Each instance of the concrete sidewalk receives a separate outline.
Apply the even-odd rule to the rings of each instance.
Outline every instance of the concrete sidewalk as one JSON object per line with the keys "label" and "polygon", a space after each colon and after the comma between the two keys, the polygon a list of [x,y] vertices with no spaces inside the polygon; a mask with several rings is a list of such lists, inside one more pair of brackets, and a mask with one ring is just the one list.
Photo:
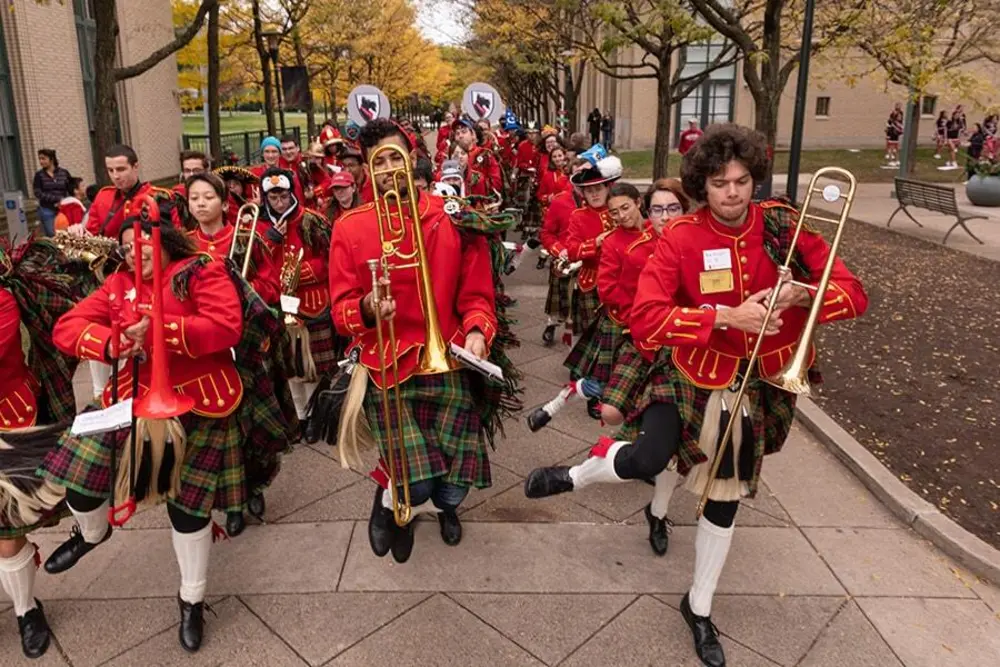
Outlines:
{"label": "concrete sidewalk", "polygon": [[[289,666],[434,665],[697,666],[688,630],[677,608],[693,570],[695,497],[679,489],[669,515],[676,523],[667,557],[658,558],[649,550],[642,510],[652,490],[642,483],[603,487],[539,501],[524,499],[522,479],[535,466],[580,460],[602,429],[575,403],[539,434],[530,434],[520,419],[511,423],[493,458],[493,489],[472,493],[464,506],[465,540],[456,548],[440,541],[436,522],[419,524],[413,559],[403,566],[372,556],[365,531],[374,486],[363,476],[340,468],[328,446],[298,446],[267,495],[269,523],[214,547],[208,594],[216,615],[207,614],[206,642],[197,656],[187,656],[177,644],[177,573],[165,508],[148,509],[71,571],[56,577],[39,572],[39,588],[56,640],[42,661],[22,660],[13,613],[5,610],[0,625],[0,652],[6,665],[233,665]],[[740,510],[732,553],[712,611],[732,666],[897,667],[992,665],[1000,654],[1000,590],[972,578],[898,521],[821,445],[797,425],[782,452],[767,459],[761,493]],[[538,346],[543,325],[544,273],[525,263],[510,283],[523,344],[514,357],[526,374],[525,401],[529,408],[553,396],[566,375],[560,364],[566,349]],[[35,536],[45,558],[69,533],[65,524]]]}

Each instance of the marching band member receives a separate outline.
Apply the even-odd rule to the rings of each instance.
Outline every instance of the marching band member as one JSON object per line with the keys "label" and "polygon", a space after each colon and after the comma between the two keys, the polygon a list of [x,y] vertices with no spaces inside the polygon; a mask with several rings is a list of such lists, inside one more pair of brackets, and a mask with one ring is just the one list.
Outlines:
{"label": "marching band member", "polygon": [[[224,182],[215,173],[200,173],[189,177],[185,184],[187,195],[187,207],[198,226],[187,233],[197,250],[210,255],[213,259],[221,261],[228,257],[236,228],[235,223],[227,225],[223,203],[226,190]],[[278,272],[272,253],[265,248],[262,239],[258,238],[252,249],[251,270],[246,278],[265,302],[273,306],[279,303],[280,291]]]}
{"label": "marching band member", "polygon": [[348,211],[360,205],[360,199],[353,175],[345,169],[330,176],[328,183],[328,207],[326,211],[326,216],[332,226]]}
{"label": "marching band member", "polygon": [[[193,244],[180,230],[163,225],[159,251],[162,255],[164,289],[161,298],[167,350],[170,354],[170,377],[174,390],[196,399],[193,410],[177,418],[184,435],[174,435],[182,440],[183,455],[176,463],[167,508],[173,530],[172,539],[181,577],[178,599],[181,620],[178,637],[184,650],[197,652],[202,640],[209,554],[212,542],[211,510],[239,511],[246,499],[244,469],[225,452],[240,445],[243,439],[236,413],[243,396],[243,386],[230,350],[240,342],[243,324],[240,300],[224,264],[196,254]],[[151,365],[148,349],[154,249],[149,241],[150,225],[144,221],[142,242],[133,238],[133,226],[123,227],[120,240],[128,248],[127,262],[131,271],[119,271],[58,321],[52,336],[59,349],[82,359],[109,359],[114,321],[126,322],[121,334],[121,357],[139,356],[139,387],[151,387]],[[97,436],[76,436],[66,431],[37,472],[47,480],[66,489],[66,501],[77,522],[71,537],[54,551],[44,565],[52,575],[72,568],[79,560],[112,535],[108,509],[115,472],[110,469],[111,449],[116,448],[123,472],[128,467],[122,461],[127,431],[116,431]],[[123,400],[131,395],[131,363],[122,369],[119,395]],[[142,253],[142,281],[136,285],[134,271],[135,255]],[[112,390],[110,383],[98,407],[108,407]]]}
{"label": "marching band member", "polygon": [[285,170],[273,168],[263,174],[262,185],[264,196],[263,212],[272,224],[264,236],[275,250],[275,262],[282,261],[283,271],[287,271],[286,262],[300,262],[297,255],[301,250],[300,275],[294,295],[299,299],[298,316],[303,322],[302,326],[294,327],[293,335],[297,338],[295,351],[297,376],[289,379],[299,419],[305,420],[309,401],[321,378],[333,376],[339,356],[330,318],[330,294],[327,279],[331,227],[322,215],[304,207],[292,192],[293,175]]}
{"label": "marching band member", "polygon": [[[526,496],[536,498],[580,489],[594,483],[653,478],[675,457],[692,490],[704,491],[710,460],[728,415],[726,392],[743,373],[756,372],[765,378],[777,374],[796,346],[813,297],[811,290],[789,284],[781,285],[776,313],[770,320],[756,368],[743,367],[765,318],[764,301],[778,282],[778,269],[784,261],[799,213],[782,201],[751,202],[755,186],[768,174],[767,142],[759,133],[733,125],[713,126],[683,159],[682,172],[683,189],[705,205],[695,213],[672,220],[640,276],[629,322],[635,342],[648,360],[659,348],[671,348],[671,354],[656,357],[660,364],[650,369],[648,385],[634,412],[642,427],[634,442],[602,440],[584,463],[575,466],[540,468],[531,473],[525,483]],[[692,632],[697,656],[709,667],[725,666],[724,651],[710,616],[713,595],[728,554],[740,497],[755,495],[763,456],[781,449],[794,417],[795,395],[757,380],[745,398],[741,428],[724,447],[723,463],[697,528],[693,584],[681,603],[681,611]],[[815,296],[822,299],[821,323],[856,317],[866,311],[867,298],[859,280],[836,258],[826,294]],[[821,235],[803,228],[792,264],[794,279],[815,285],[830,257],[830,249]],[[748,436],[741,447],[740,431]]]}
{"label": "marching band member", "polygon": [[132,148],[126,145],[120,144],[109,148],[104,161],[108,176],[113,185],[102,188],[93,201],[85,219],[81,224],[69,226],[68,232],[78,235],[87,234],[118,238],[124,219],[124,204],[131,199],[149,194],[157,201],[162,219],[173,220],[173,210],[176,203],[174,196],[170,191],[156,187],[139,179],[139,167],[138,156]]}
{"label": "marching band member", "polygon": [[334,121],[328,120],[321,131],[319,137],[319,141],[322,146],[324,155],[323,162],[328,171],[333,172],[339,171],[341,168],[337,154],[339,145],[344,141],[340,131],[336,126]]}
{"label": "marching band member", "polygon": [[318,141],[311,144],[305,155],[305,170],[309,175],[305,188],[306,199],[311,205],[319,210],[325,210],[329,193],[329,179],[335,173],[324,164],[325,153],[322,144]]}
{"label": "marching band member", "polygon": [[542,207],[543,222],[547,210],[554,197],[561,193],[572,189],[567,172],[568,161],[566,151],[558,141],[558,137],[553,137],[557,143],[549,152],[546,167],[542,172],[536,196]]}
{"label": "marching band member", "polygon": [[501,192],[503,188],[501,171],[492,150],[481,145],[483,141],[483,131],[469,118],[464,116],[453,123],[451,135],[454,141],[467,155],[467,165],[465,171],[465,194],[470,195],[491,196],[495,192]]}
{"label": "marching band member", "polygon": [[589,336],[592,324],[596,321],[600,305],[597,292],[597,270],[603,241],[615,226],[607,211],[608,194],[611,186],[622,174],[622,164],[616,156],[607,156],[603,148],[596,147],[590,151],[590,167],[573,175],[570,181],[580,190],[586,206],[577,209],[571,214],[567,234],[567,251],[570,262],[584,262],[579,271],[573,292],[571,313],[574,335]]}
{"label": "marching band member", "polygon": [[[392,298],[374,302],[371,271],[366,262],[383,257],[376,207],[363,206],[348,213],[336,225],[330,256],[330,282],[335,326],[340,333],[351,336],[360,354],[360,364],[354,369],[349,392],[357,398],[346,400],[338,442],[347,462],[357,442],[349,435],[358,416],[365,417],[385,461],[388,415],[383,413],[379,386],[382,363],[391,363],[377,350],[374,307],[379,309],[382,320],[393,319],[398,346],[399,391],[402,409],[411,503],[414,508],[430,501],[439,512],[441,535],[446,544],[457,545],[462,535],[457,509],[471,487],[484,488],[491,485],[489,461],[483,435],[481,411],[473,391],[472,371],[462,369],[428,375],[414,374],[422,355],[426,328],[419,288],[419,267],[391,271]],[[443,340],[457,344],[478,358],[486,358],[497,328],[489,251],[484,236],[461,234],[444,211],[442,198],[415,192],[424,239],[425,267],[433,277],[432,288]],[[369,526],[369,540],[375,555],[384,556],[391,550],[398,563],[408,560],[412,549],[414,523],[398,527],[389,508],[397,488],[385,494],[380,486],[376,491]],[[362,128],[361,141],[366,153],[388,145],[397,149],[378,154],[375,169],[403,167],[403,153],[414,149],[403,131],[389,120],[375,120]],[[394,188],[392,173],[377,176],[380,193]],[[409,252],[414,242],[410,220],[400,252]],[[390,265],[401,263],[394,255],[387,259]],[[386,384],[395,384],[390,374],[385,375]],[[397,186],[406,192],[405,180]],[[397,480],[403,469],[397,465]]]}
{"label": "marching band member", "polygon": [[455,119],[454,112],[448,111],[444,113],[443,122],[439,127],[437,133],[436,149],[434,159],[436,164],[440,167],[441,163],[450,156],[450,149],[452,141],[451,133]]}
{"label": "marching band member", "polygon": [[174,225],[189,230],[195,229],[196,224],[187,208],[187,195],[185,183],[191,176],[207,172],[210,166],[208,158],[204,153],[197,151],[187,151],[181,151],[180,158],[181,169],[180,182],[172,188],[175,199],[175,206],[172,220]]}
{"label": "marching band member", "polygon": [[362,149],[356,141],[343,140],[339,147],[339,159],[343,169],[350,173],[354,179],[360,202],[364,204],[374,202],[374,195],[370,176],[367,167],[364,163]]}
{"label": "marching band member", "polygon": [[[287,169],[292,175],[292,183],[297,201],[304,205],[305,200],[304,187],[300,174],[297,169],[291,169],[285,166],[286,162],[283,157],[282,149],[283,145],[282,141],[272,135],[263,139],[260,146],[261,156],[263,162],[250,168],[250,170],[258,180],[262,182],[264,173],[274,168]],[[289,138],[289,142],[294,145],[294,150],[289,149],[289,154],[293,157],[298,156],[298,148],[293,138]],[[255,193],[255,199],[264,199],[260,193]]]}
{"label": "marching band member", "polygon": [[[574,278],[561,272],[561,264],[569,259],[567,246],[569,221],[573,211],[584,204],[578,189],[570,183],[569,188],[553,196],[546,211],[540,234],[540,240],[544,248],[553,259],[550,264],[549,285],[545,308],[547,323],[542,336],[543,342],[547,345],[553,344],[556,325],[570,318],[570,295]],[[581,171],[590,164],[580,159],[572,168],[573,174]]]}
{"label": "marching band member", "polygon": [[224,179],[227,190],[225,217],[227,224],[235,225],[237,213],[242,206],[247,203],[258,203],[256,197],[260,179],[249,170],[241,167],[227,165],[216,169],[212,172]]}

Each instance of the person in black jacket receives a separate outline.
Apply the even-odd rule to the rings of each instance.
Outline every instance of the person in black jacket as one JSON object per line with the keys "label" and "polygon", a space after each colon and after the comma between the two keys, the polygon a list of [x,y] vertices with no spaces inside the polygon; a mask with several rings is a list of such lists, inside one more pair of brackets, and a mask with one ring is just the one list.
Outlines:
{"label": "person in black jacket", "polygon": [[599,143],[601,130],[602,115],[599,109],[595,107],[590,113],[587,118],[589,132],[591,139],[591,145]]}
{"label": "person in black jacket", "polygon": [[70,194],[68,190],[68,184],[71,177],[69,171],[59,166],[55,150],[44,148],[38,151],[39,164],[41,168],[35,173],[33,181],[33,190],[34,196],[38,202],[38,214],[46,236],[53,236],[55,232],[54,223],[58,210],[59,203]]}

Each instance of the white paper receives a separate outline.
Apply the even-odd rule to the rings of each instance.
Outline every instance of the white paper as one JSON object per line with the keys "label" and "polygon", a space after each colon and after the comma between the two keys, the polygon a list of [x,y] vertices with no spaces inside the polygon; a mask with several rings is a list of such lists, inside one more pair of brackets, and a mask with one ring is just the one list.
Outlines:
{"label": "white paper", "polygon": [[76,416],[71,428],[71,434],[78,436],[88,436],[117,430],[130,426],[132,417],[132,411],[133,399],[129,398],[105,409],[83,413]]}
{"label": "white paper", "polygon": [[463,348],[451,342],[450,347],[451,354],[470,367],[480,372],[501,382],[504,380],[502,369],[498,366],[486,360],[480,359]]}
{"label": "white paper", "polygon": [[732,258],[729,248],[706,250],[703,252],[704,260],[704,270],[708,271],[732,268]]}
{"label": "white paper", "polygon": [[280,298],[281,307],[283,312],[288,314],[297,315],[299,311],[300,300],[298,297],[287,295],[281,295]]}

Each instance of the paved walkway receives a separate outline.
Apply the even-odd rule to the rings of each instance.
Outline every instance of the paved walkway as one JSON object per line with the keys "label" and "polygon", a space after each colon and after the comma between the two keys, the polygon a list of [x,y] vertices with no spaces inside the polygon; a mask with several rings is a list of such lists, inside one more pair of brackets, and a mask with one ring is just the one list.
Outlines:
{"label": "paved walkway", "polygon": [[[44,602],[57,640],[43,660],[29,663],[21,658],[13,613],[0,601],[0,651],[4,665],[179,665],[286,666],[435,665],[696,666],[689,634],[677,606],[691,579],[695,498],[678,489],[669,514],[676,523],[667,557],[655,558],[648,545],[642,512],[651,488],[641,483],[589,489],[579,494],[528,502],[523,496],[522,479],[534,466],[579,460],[601,431],[579,404],[568,407],[544,432],[531,435],[521,421],[512,422],[493,459],[494,487],[471,494],[464,506],[465,538],[458,548],[442,545],[436,523],[419,524],[414,557],[404,566],[371,555],[365,531],[373,487],[362,475],[340,469],[328,446],[298,446],[267,496],[269,523],[214,547],[208,592],[217,617],[209,613],[205,646],[195,657],[184,654],[177,642],[176,570],[165,508],[149,508],[71,571],[58,577],[39,573],[38,595]],[[714,618],[722,631],[730,666],[909,667],[993,665],[1000,654],[1000,590],[975,580],[898,521],[809,434],[797,426],[783,452],[767,459],[761,494],[740,511],[732,553],[715,601]],[[527,374],[525,403],[534,406],[556,393],[564,350],[539,346],[545,290],[543,273],[526,264],[512,283],[524,343],[515,358]],[[65,526],[35,536],[45,557],[68,534]]]}

